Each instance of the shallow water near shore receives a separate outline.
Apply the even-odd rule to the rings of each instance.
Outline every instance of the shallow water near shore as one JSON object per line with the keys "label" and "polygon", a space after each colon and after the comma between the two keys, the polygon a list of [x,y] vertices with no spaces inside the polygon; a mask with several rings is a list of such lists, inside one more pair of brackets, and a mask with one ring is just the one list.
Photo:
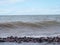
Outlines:
{"label": "shallow water near shore", "polygon": [[60,45],[60,43],[45,43],[47,42],[43,43],[15,43],[3,42],[5,43],[0,43],[0,45]]}

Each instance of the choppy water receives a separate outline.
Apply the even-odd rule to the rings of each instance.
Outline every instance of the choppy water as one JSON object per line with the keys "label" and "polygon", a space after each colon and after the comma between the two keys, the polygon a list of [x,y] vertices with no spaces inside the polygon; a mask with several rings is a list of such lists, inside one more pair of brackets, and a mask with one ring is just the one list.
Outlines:
{"label": "choppy water", "polygon": [[[2,16],[1,14],[0,19],[0,37],[4,37],[13,36],[21,37],[22,36],[28,36],[35,37],[48,36],[60,36],[60,16],[58,15],[59,16],[55,15],[47,15],[49,16],[45,15],[43,16],[39,15],[41,16],[37,15],[32,15],[31,16],[29,15],[30,16],[26,15],[16,16],[18,15],[12,16],[7,16],[9,15]],[[42,44],[38,43],[24,43],[20,44],[12,43],[0,43],[0,45],[7,45],[5,44],[10,45],[45,45],[45,43],[40,43]],[[46,44],[49,45],[53,45],[53,43],[51,44]],[[58,45],[60,44],[55,44]]]}
{"label": "choppy water", "polygon": [[21,36],[31,36],[35,37],[48,36],[59,36],[60,34],[60,22],[52,21],[46,21],[41,23],[39,22],[34,23],[20,22],[12,22],[4,23],[0,23],[0,37],[5,37],[12,36],[16,36],[20,37]]}

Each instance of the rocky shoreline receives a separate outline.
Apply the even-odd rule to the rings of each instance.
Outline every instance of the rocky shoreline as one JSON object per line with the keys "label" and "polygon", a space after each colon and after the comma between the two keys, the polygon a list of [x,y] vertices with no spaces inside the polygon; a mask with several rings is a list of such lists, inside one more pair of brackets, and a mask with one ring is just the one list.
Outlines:
{"label": "rocky shoreline", "polygon": [[60,37],[42,37],[38,38],[30,37],[15,37],[11,36],[11,37],[4,38],[0,38],[0,42],[15,42],[19,43],[24,42],[32,42],[36,43],[36,42],[40,43],[45,42],[51,43],[52,42],[60,42]]}

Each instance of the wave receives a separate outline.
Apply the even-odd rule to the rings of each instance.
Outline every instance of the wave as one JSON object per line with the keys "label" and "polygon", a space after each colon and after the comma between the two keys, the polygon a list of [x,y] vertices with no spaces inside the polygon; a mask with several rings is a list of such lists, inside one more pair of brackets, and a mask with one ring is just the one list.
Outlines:
{"label": "wave", "polygon": [[24,22],[18,21],[16,22],[10,22],[0,23],[0,27],[4,27],[2,28],[6,27],[9,28],[13,28],[21,26],[25,26],[34,27],[39,27],[37,28],[48,26],[60,25],[60,22],[54,21],[48,21],[36,22],[33,23],[29,22]]}

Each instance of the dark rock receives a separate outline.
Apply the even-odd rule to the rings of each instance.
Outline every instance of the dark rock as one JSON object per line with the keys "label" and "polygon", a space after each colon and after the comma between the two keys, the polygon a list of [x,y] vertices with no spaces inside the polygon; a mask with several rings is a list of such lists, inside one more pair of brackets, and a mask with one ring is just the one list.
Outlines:
{"label": "dark rock", "polygon": [[19,43],[24,42],[32,42],[36,43],[36,42],[40,43],[45,42],[51,43],[52,42],[60,42],[60,37],[42,37],[38,38],[28,37],[18,37],[20,38],[16,37],[11,36],[11,37],[4,38],[0,38],[0,42],[15,42]]}

